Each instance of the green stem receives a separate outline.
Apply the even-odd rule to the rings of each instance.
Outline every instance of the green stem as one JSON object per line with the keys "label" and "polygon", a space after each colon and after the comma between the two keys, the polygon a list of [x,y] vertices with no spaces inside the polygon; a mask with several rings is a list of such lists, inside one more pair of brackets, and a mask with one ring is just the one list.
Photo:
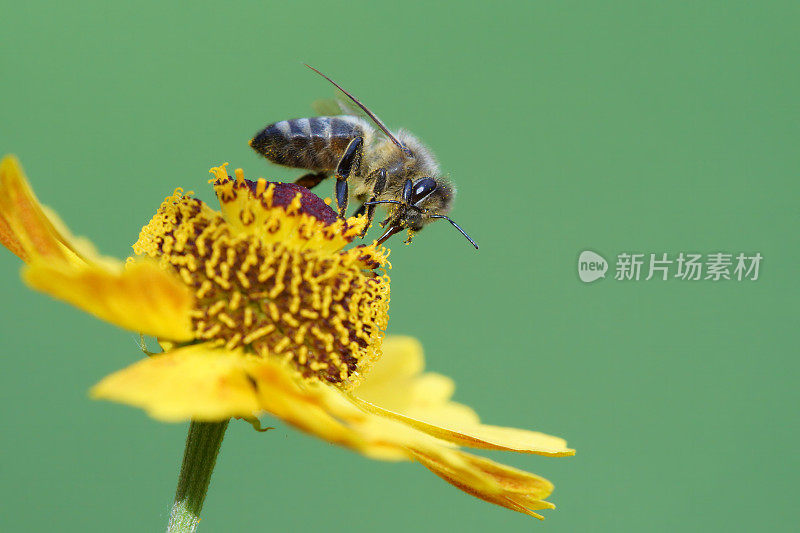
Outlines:
{"label": "green stem", "polygon": [[167,533],[194,533],[200,520],[200,514],[220,448],[229,420],[221,422],[204,422],[192,421],[187,436],[183,460],[181,467],[176,494],[167,529]]}

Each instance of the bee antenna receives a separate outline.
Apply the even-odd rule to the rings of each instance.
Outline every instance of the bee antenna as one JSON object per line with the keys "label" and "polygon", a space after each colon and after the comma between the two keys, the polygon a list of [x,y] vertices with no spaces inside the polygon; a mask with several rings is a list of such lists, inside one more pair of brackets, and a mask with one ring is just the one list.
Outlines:
{"label": "bee antenna", "polygon": [[364,205],[367,206],[371,205],[388,204],[394,204],[403,205],[403,202],[402,202],[395,200],[383,200],[379,201],[376,200],[372,201],[364,202],[363,206]]}
{"label": "bee antenna", "polygon": [[323,77],[337,88],[349,98],[366,113],[391,141],[400,148],[401,151],[408,156],[412,155],[409,149],[399,142],[378,117],[356,98],[337,83],[314,67],[304,63],[304,65]]}
{"label": "bee antenna", "polygon": [[448,217],[444,215],[430,215],[430,218],[438,218],[447,220],[474,246],[476,250],[479,249],[478,245],[470,237],[455,221]]}
{"label": "bee antenna", "polygon": [[372,201],[364,202],[363,205],[368,206],[373,205],[386,204],[407,205],[408,208],[414,209],[417,211],[422,212],[426,211],[424,209],[414,204],[406,204],[403,202],[396,200],[376,200]]}

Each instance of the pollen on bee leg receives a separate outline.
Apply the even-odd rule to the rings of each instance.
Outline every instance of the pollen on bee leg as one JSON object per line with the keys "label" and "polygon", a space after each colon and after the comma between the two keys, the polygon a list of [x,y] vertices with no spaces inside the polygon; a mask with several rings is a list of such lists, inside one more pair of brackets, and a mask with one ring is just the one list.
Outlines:
{"label": "pollen on bee leg", "polygon": [[286,361],[303,378],[320,380],[345,387],[351,386],[380,354],[380,347],[388,319],[389,288],[387,275],[376,270],[388,266],[386,248],[360,245],[344,251],[366,222],[364,216],[341,220],[328,204],[306,190],[292,184],[248,181],[240,169],[234,170],[235,178],[228,177],[225,165],[211,169],[214,188],[222,206],[222,214],[212,210],[202,202],[179,191],[165,199],[156,215],[141,233],[133,251],[156,258],[165,267],[174,269],[195,294],[195,309],[190,313],[196,338],[225,348]]}

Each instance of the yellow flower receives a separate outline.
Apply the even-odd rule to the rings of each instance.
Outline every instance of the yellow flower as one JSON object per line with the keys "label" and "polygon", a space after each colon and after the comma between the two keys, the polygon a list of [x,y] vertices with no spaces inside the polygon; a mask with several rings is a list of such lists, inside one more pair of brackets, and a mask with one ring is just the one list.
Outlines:
{"label": "yellow flower", "polygon": [[306,432],[376,459],[416,461],[459,489],[487,501],[542,519],[535,511],[555,507],[546,500],[554,486],[544,478],[464,452],[462,447],[559,456],[574,455],[564,440],[541,433],[482,424],[473,410],[451,400],[455,385],[446,376],[424,372],[422,347],[410,337],[384,336],[388,318],[389,280],[385,273],[388,251],[373,244],[346,248],[367,223],[362,216],[339,221],[331,207],[310,192],[294,185],[245,180],[240,168],[230,177],[223,166],[211,170],[221,212],[179,190],[165,200],[134,246],[136,256],[126,263],[99,256],[88,242],[72,237],[56,215],[38,203],[14,157],[0,161],[0,242],[26,263],[22,275],[27,284],[121,327],[157,337],[165,352],[142,360],[104,379],[92,389],[91,396],[139,406],[161,421],[223,421],[235,416],[251,420],[264,411]]}

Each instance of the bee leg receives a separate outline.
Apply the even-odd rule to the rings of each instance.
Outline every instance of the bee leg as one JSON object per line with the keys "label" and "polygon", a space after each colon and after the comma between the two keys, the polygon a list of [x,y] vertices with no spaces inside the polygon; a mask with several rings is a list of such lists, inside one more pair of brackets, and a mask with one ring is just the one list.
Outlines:
{"label": "bee leg", "polygon": [[312,172],[306,174],[295,180],[295,184],[306,188],[311,189],[318,185],[318,184],[329,176],[329,173],[325,172],[320,172],[316,173]]}
{"label": "bee leg", "polygon": [[[387,172],[383,167],[375,171],[370,175],[375,177],[375,184],[373,188],[372,195],[369,201],[376,201],[378,197],[383,191],[385,187]],[[373,221],[376,207],[376,204],[367,206],[367,212],[366,210],[367,218],[367,224],[362,231],[360,237],[364,238]]]}
{"label": "bee leg", "polygon": [[337,166],[335,174],[336,178],[336,183],[335,190],[340,219],[345,217],[349,194],[348,185],[347,180],[354,170],[360,167],[363,145],[363,137],[360,136],[355,138],[350,142]]}
{"label": "bee leg", "polygon": [[390,214],[383,220],[379,223],[379,226],[382,228],[386,226],[393,218],[392,214]]}
{"label": "bee leg", "polygon": [[335,190],[338,208],[338,214],[339,218],[344,219],[347,210],[349,191],[348,193],[348,185],[346,179],[339,180],[337,176],[337,181],[335,186]]}

